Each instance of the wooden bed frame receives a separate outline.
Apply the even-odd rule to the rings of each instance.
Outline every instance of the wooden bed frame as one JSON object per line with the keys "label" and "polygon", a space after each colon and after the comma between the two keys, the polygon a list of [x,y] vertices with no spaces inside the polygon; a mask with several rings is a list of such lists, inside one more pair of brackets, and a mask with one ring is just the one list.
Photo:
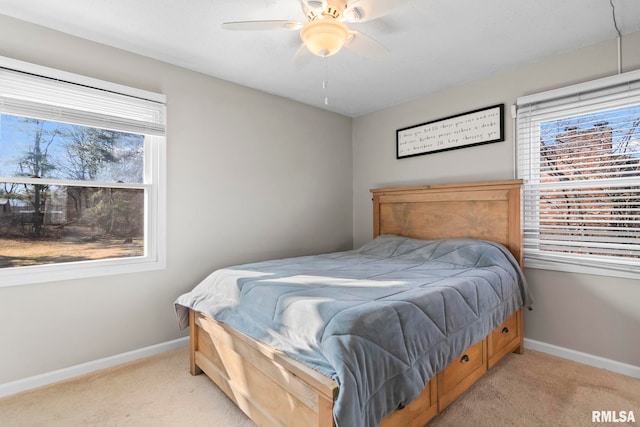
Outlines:
{"label": "wooden bed frame", "polygon": [[[200,313],[192,310],[190,314],[190,336],[191,372],[194,376],[203,372],[224,391],[227,396],[259,426],[293,426],[334,427],[333,403],[339,392],[337,384],[332,380],[278,351]],[[455,238],[474,238],[494,241],[506,245],[522,266],[522,239],[520,206],[521,180],[377,189],[372,190],[373,202],[374,237],[383,234],[394,234],[424,239]],[[485,339],[471,346],[427,384],[421,395],[403,409],[396,410],[382,421],[381,427],[423,426],[473,384],[508,352],[523,352],[523,326],[521,309],[488,335]]]}

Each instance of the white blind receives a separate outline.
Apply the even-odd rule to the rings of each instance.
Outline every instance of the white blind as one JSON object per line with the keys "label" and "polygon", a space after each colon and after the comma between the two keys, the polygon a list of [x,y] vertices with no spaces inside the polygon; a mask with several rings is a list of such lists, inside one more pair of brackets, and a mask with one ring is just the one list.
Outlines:
{"label": "white blind", "polygon": [[521,98],[517,102],[517,139],[518,175],[524,182],[523,196],[524,226],[524,251],[525,263],[550,262],[626,271],[640,271],[640,73],[634,72],[624,75],[550,92]]}
{"label": "white blind", "polygon": [[140,134],[161,136],[165,136],[165,107],[164,103],[136,97],[52,78],[22,72],[0,67],[0,113],[113,130]]}

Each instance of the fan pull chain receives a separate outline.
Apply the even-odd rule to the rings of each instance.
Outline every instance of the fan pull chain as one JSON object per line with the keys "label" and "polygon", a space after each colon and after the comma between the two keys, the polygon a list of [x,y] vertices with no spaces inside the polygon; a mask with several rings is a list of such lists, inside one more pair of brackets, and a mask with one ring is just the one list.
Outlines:
{"label": "fan pull chain", "polygon": [[325,92],[324,103],[326,105],[328,105],[329,102],[328,102],[327,89],[328,83],[327,81],[323,81],[323,88]]}
{"label": "fan pull chain", "polygon": [[324,104],[327,105],[329,104],[328,89],[329,71],[328,62],[328,58],[324,57],[325,65],[325,78],[322,83],[322,85],[324,93]]}

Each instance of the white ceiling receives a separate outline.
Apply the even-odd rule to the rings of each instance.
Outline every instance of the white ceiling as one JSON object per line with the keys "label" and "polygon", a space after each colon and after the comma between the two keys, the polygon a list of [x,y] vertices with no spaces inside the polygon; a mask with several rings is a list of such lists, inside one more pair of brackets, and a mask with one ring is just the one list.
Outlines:
{"label": "white ceiling", "polygon": [[[363,10],[373,13],[383,5],[394,5],[388,13],[379,18],[358,23],[348,24],[349,28],[370,36],[391,50],[383,60],[371,60],[344,49],[334,56],[327,58],[315,57],[302,68],[293,65],[292,60],[301,42],[297,31],[231,31],[221,29],[221,23],[230,21],[281,19],[306,22],[299,0],[1,0],[0,13],[201,72],[230,81],[353,117],[381,109],[436,91],[547,56],[569,51],[617,37],[610,1],[614,3],[618,28],[624,34],[640,31],[640,0],[359,0]],[[327,90],[321,84],[328,77]]]}

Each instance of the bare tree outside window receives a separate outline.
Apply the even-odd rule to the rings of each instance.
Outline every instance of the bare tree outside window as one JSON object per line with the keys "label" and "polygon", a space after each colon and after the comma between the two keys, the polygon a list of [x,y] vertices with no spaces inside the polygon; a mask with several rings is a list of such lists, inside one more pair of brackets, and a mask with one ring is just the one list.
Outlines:
{"label": "bare tree outside window", "polygon": [[542,186],[539,195],[539,231],[542,250],[576,254],[632,257],[637,258],[636,249],[640,240],[640,106],[636,105],[544,122],[540,125],[539,164],[539,179]]}
{"label": "bare tree outside window", "polygon": [[144,252],[144,239],[145,191],[143,185],[145,136],[141,135],[3,114],[0,118],[0,176],[4,176],[4,182],[0,182],[0,268],[90,260],[142,256]]}

